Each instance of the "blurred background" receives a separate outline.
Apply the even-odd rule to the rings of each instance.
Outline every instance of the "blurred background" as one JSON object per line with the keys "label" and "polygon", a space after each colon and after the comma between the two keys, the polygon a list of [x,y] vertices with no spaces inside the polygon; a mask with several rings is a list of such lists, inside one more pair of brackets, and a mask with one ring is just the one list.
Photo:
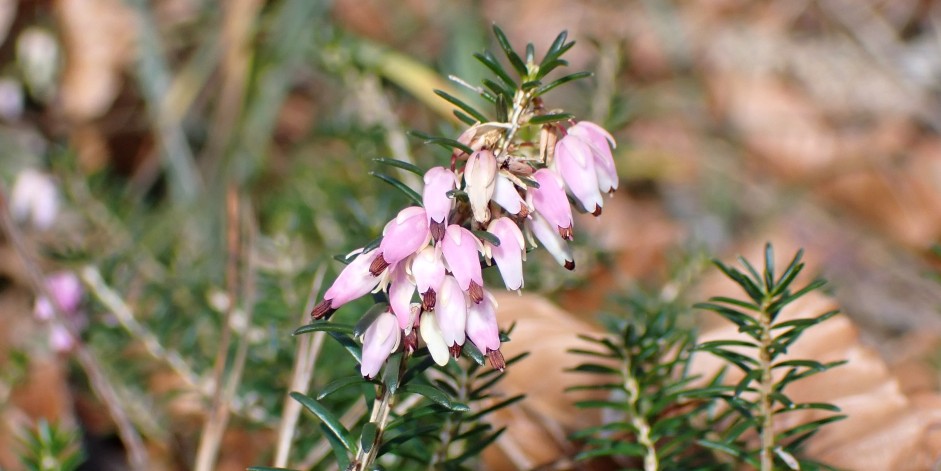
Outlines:
{"label": "blurred background", "polygon": [[[705,261],[754,254],[768,240],[785,256],[803,246],[810,271],[831,281],[816,307],[837,304],[846,315],[833,330],[802,347],[816,355],[852,360],[826,392],[856,421],[809,446],[819,456],[850,469],[927,469],[941,453],[939,381],[941,354],[941,258],[934,248],[941,239],[941,5],[934,0],[723,0],[696,2],[660,0],[379,1],[243,0],[1,0],[0,8],[0,171],[23,241],[0,240],[0,469],[21,470],[22,434],[44,419],[64,430],[80,431],[90,470],[129,469],[119,429],[98,396],[88,367],[101,373],[148,452],[152,470],[192,469],[201,436],[218,434],[220,471],[270,463],[299,342],[289,332],[307,320],[305,307],[341,265],[331,260],[372,240],[408,199],[368,174],[382,156],[429,166],[445,164],[450,154],[405,135],[411,129],[457,137],[461,129],[435,88],[463,94],[448,74],[478,84],[485,72],[471,55],[494,46],[490,24],[499,24],[518,48],[531,41],[540,55],[562,29],[579,42],[568,55],[569,72],[591,70],[594,77],[555,90],[546,104],[604,125],[619,140],[615,156],[623,185],[599,217],[576,220],[578,270],[564,273],[542,252],[533,252],[526,285],[533,296],[502,298],[501,323],[517,320],[519,333],[507,348],[538,353],[508,374],[508,384],[536,397],[504,419],[518,428],[550,437],[533,445],[507,434],[488,456],[483,469],[565,469],[576,447],[563,437],[582,422],[561,390],[568,340],[549,336],[597,331],[597,312],[619,310],[611,295],[640,291],[691,302],[724,290]],[[81,339],[60,331],[36,309],[36,270],[81,280],[72,316]],[[306,470],[323,458],[316,420],[302,417],[291,462]],[[356,367],[338,345],[323,343],[311,390]],[[232,385],[225,413],[212,404],[221,379]],[[224,415],[221,430],[206,432],[203,425],[218,412]],[[706,333],[716,324],[706,315],[696,319]],[[349,322],[357,317],[355,306],[336,314]],[[396,176],[417,189],[419,182],[404,173]]]}

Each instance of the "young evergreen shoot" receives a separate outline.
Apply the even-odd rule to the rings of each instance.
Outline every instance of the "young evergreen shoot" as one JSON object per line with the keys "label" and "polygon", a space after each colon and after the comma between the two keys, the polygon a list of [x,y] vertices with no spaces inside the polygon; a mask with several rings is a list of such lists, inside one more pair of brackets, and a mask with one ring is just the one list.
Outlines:
{"label": "young evergreen shoot", "polygon": [[[698,444],[729,455],[741,462],[763,471],[778,469],[815,469],[826,466],[799,457],[798,448],[824,425],[844,418],[836,406],[826,403],[796,403],[788,397],[786,389],[788,385],[840,365],[843,361],[824,363],[811,359],[784,358],[787,351],[807,330],[838,314],[836,310],[809,317],[779,321],[778,317],[784,309],[801,297],[824,286],[825,281],[818,279],[801,288],[793,285],[803,268],[802,251],[798,252],[777,277],[773,249],[769,243],[764,250],[764,269],[760,273],[744,258],[739,258],[743,271],[715,261],[717,267],[744,290],[747,299],[713,297],[708,302],[697,304],[697,308],[713,311],[734,324],[747,336],[747,340],[715,340],[698,345],[697,350],[714,354],[745,374],[737,384],[717,392],[715,398],[723,401],[727,407],[714,418],[717,436],[699,440]],[[806,410],[817,410],[823,417],[788,428],[775,427],[775,419],[785,414]]]}

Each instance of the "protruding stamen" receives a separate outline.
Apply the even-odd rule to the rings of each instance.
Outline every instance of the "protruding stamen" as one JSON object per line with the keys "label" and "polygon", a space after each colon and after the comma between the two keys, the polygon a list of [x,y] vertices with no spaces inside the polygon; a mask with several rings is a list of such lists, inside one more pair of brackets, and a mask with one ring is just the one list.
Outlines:
{"label": "protruding stamen", "polygon": [[506,366],[505,360],[502,354],[499,349],[495,350],[488,350],[487,357],[492,367],[501,371],[501,372],[505,370]]}
{"label": "protruding stamen", "polygon": [[462,352],[463,347],[460,345],[455,344],[449,347],[449,351],[452,357],[455,358],[459,358]]}
{"label": "protruding stamen", "polygon": [[483,287],[475,282],[471,281],[469,286],[468,293],[473,302],[479,304],[483,299]]}
{"label": "protruding stamen", "polygon": [[571,225],[565,228],[558,226],[558,231],[560,235],[563,239],[569,240],[573,240],[574,233],[573,232],[573,228]]}
{"label": "protruding stamen", "polygon": [[417,350],[418,340],[417,329],[412,328],[409,333],[408,333],[403,336],[403,346],[404,350],[408,353],[412,353]]}
{"label": "protruding stamen", "polygon": [[443,221],[442,222],[432,221],[430,225],[430,230],[432,238],[435,242],[439,242],[443,238],[445,233],[446,227]]}
{"label": "protruding stamen", "polygon": [[316,320],[327,318],[336,310],[331,307],[331,300],[325,299],[314,307],[311,313],[311,317]]}
{"label": "protruding stamen", "polygon": [[575,262],[571,260],[566,260],[564,266],[567,270],[573,271],[575,268]]}
{"label": "protruding stamen", "polygon": [[595,209],[592,213],[594,217],[600,216],[602,213],[602,207],[597,205],[596,205]]}
{"label": "protruding stamen", "polygon": [[384,258],[382,253],[379,253],[376,257],[371,264],[369,268],[370,273],[374,276],[379,276],[389,265]]}
{"label": "protruding stamen", "polygon": [[429,289],[429,290],[422,294],[422,309],[425,311],[429,311],[434,310],[436,304],[437,294],[433,289]]}

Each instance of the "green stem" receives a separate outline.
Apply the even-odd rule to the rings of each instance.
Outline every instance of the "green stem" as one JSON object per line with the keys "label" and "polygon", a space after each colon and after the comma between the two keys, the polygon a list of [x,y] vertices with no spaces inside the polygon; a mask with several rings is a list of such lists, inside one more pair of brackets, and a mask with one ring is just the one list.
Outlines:
{"label": "green stem", "polygon": [[640,387],[637,380],[632,373],[631,368],[631,361],[628,357],[623,366],[622,373],[625,379],[624,388],[627,394],[627,399],[629,410],[631,417],[631,423],[637,432],[637,441],[645,448],[644,461],[644,471],[659,471],[659,461],[656,448],[651,437],[651,427],[640,411],[639,402],[641,394]]}

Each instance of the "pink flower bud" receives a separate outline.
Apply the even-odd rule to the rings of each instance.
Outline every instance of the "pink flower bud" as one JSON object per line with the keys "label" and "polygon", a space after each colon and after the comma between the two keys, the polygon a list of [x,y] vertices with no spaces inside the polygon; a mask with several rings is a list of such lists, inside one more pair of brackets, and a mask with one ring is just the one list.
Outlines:
{"label": "pink flower bud", "polygon": [[537,239],[559,264],[570,270],[575,269],[575,264],[571,249],[568,245],[539,213],[534,213],[527,222],[528,226]]}
{"label": "pink flower bud", "polygon": [[350,255],[358,253],[360,255],[344,268],[328,290],[324,293],[324,300],[315,307],[311,314],[314,319],[323,318],[339,307],[372,291],[380,283],[380,278],[370,273],[370,267],[378,257],[379,253],[375,250],[365,254],[359,249]]}
{"label": "pink flower bud", "polygon": [[523,279],[522,262],[525,258],[525,244],[523,236],[517,224],[508,217],[503,217],[491,222],[488,231],[500,240],[500,246],[494,246],[486,241],[485,246],[488,256],[494,259],[508,290],[519,290],[523,285]]}
{"label": "pink flower bud", "polygon": [[379,255],[374,263],[370,267],[370,271],[377,276],[386,266],[395,264],[416,252],[429,243],[430,235],[428,221],[424,208],[413,206],[401,210],[396,217],[387,224],[383,231],[383,238],[378,249]]}
{"label": "pink flower bud", "polygon": [[[83,297],[83,289],[80,281],[74,273],[70,272],[58,272],[48,276],[45,281],[48,290],[63,311],[67,315],[76,314]],[[34,314],[37,319],[45,321],[54,318],[54,308],[50,300],[45,297],[40,296],[36,301],[34,307]]]}
{"label": "pink flower bud", "polygon": [[600,215],[603,205],[603,200],[600,192],[592,154],[592,150],[589,143],[574,135],[567,135],[556,143],[555,154],[555,163],[568,188],[583,207],[596,216]]}
{"label": "pink flower bud", "polygon": [[497,173],[492,199],[509,213],[519,217],[525,217],[529,214],[529,209],[524,200],[516,189],[516,185],[503,175]]}
{"label": "pink flower bud", "polygon": [[533,179],[541,186],[529,190],[532,200],[532,204],[536,211],[540,213],[549,226],[557,229],[561,237],[571,240],[573,236],[573,220],[570,206],[564,190],[557,175],[549,169],[540,169],[533,174]]}
{"label": "pink flower bud", "polygon": [[482,353],[486,354],[490,351],[495,351],[499,350],[500,346],[499,330],[496,319],[496,310],[497,304],[495,299],[489,292],[485,292],[484,300],[478,304],[473,304],[468,307],[466,327],[467,336]]}
{"label": "pink flower bud", "polygon": [[410,267],[411,273],[415,281],[418,292],[422,297],[423,309],[428,310],[434,309],[436,304],[436,295],[445,276],[445,269],[440,252],[436,247],[431,246],[427,246],[417,254],[413,259]]}
{"label": "pink flower bud", "polygon": [[489,203],[493,195],[497,171],[497,165],[495,157],[491,151],[485,149],[473,153],[469,159],[464,169],[465,189],[467,193],[475,220],[482,223],[487,222],[490,218]]}
{"label": "pink flower bud", "polygon": [[456,188],[457,177],[451,170],[444,167],[433,167],[424,174],[423,205],[426,212],[433,237],[436,241],[441,239],[454,201],[446,193]]}
{"label": "pink flower bud", "polygon": [[448,346],[445,342],[442,332],[435,315],[428,314],[421,316],[419,330],[422,338],[426,344],[430,354],[435,362],[440,366],[445,366],[449,360],[449,351]]}
{"label": "pink flower bud", "polygon": [[568,130],[569,135],[577,136],[588,142],[591,146],[600,191],[609,193],[615,191],[618,187],[619,181],[611,149],[616,147],[616,143],[611,134],[597,124],[586,121],[581,121]]}
{"label": "pink flower bud", "polygon": [[371,378],[375,377],[390,354],[398,348],[401,337],[401,332],[397,324],[396,318],[389,312],[384,312],[378,316],[366,330],[363,337],[363,343],[361,369],[361,373],[364,377]]}
{"label": "pink flower bud", "polygon": [[55,323],[50,326],[49,341],[50,346],[55,352],[62,353],[70,352],[76,346],[76,341],[65,327],[58,323]]}
{"label": "pink flower bud", "polygon": [[442,284],[438,297],[438,302],[434,311],[445,345],[449,347],[464,345],[465,335],[467,309],[467,303],[466,298],[457,281],[452,276],[446,276]]}
{"label": "pink flower bud", "polygon": [[390,306],[398,321],[399,328],[404,330],[409,329],[412,323],[411,314],[411,303],[412,297],[415,291],[415,284],[409,280],[406,271],[406,262],[404,261],[397,264],[391,271],[391,279],[388,290],[388,294]]}
{"label": "pink flower bud", "polygon": [[52,178],[48,175],[32,169],[26,169],[19,173],[13,186],[10,197],[10,210],[13,218],[19,221],[32,223],[34,227],[41,230],[48,229],[54,223],[58,213],[59,203],[59,197],[57,188]]}
{"label": "pink flower bud", "polygon": [[483,249],[481,242],[468,230],[460,226],[451,224],[447,229],[445,236],[442,241],[442,253],[449,269],[459,284],[461,289],[469,293],[474,302],[480,302],[482,295],[483,280],[478,255]]}

